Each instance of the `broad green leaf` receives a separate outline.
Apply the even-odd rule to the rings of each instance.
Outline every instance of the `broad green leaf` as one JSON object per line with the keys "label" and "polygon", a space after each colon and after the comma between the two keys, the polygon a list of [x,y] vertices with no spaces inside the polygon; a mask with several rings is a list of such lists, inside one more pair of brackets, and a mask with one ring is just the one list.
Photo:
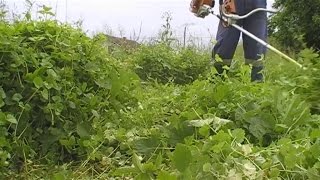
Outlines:
{"label": "broad green leaf", "polygon": [[165,171],[161,171],[158,176],[157,179],[158,180],[176,180],[179,178],[175,175],[173,174],[169,174],[171,173]]}
{"label": "broad green leaf", "polygon": [[34,78],[33,82],[37,89],[38,87],[38,89],[41,88],[43,86],[43,82],[42,78],[38,76],[39,77]]}
{"label": "broad green leaf", "polygon": [[12,96],[12,100],[18,102],[23,98],[21,94],[20,93],[16,93]]}
{"label": "broad green leaf", "polygon": [[203,119],[199,120],[194,120],[188,121],[188,123],[190,126],[197,127],[201,127],[207,125],[211,125],[217,129],[221,128],[220,127],[229,123],[233,121],[231,121],[226,119],[218,118],[220,117],[216,117],[208,119],[201,120]]}
{"label": "broad green leaf", "polygon": [[[48,68],[52,68],[53,66],[50,62],[50,60],[48,59],[43,59],[41,63],[40,63],[43,67]],[[52,78],[53,77],[51,73],[51,71],[54,71],[52,69],[48,69],[47,72],[47,73],[50,77],[50,74]],[[46,47],[48,47],[47,45]]]}
{"label": "broad green leaf", "polygon": [[159,153],[157,156],[156,160],[155,161],[155,166],[158,168],[160,168],[161,165],[163,160],[162,153]]}
{"label": "broad green leaf", "polygon": [[91,110],[91,111],[94,117],[95,115],[96,118],[100,118],[100,113],[99,115],[98,111],[94,110]]}
{"label": "broad green leaf", "polygon": [[5,113],[1,112],[0,113],[0,125],[3,124],[7,123],[6,122],[6,118],[7,120]]}
{"label": "broad green leaf", "polygon": [[147,162],[149,163],[144,163],[143,166],[142,165],[144,171],[147,172],[153,172],[157,171],[157,167],[155,166],[153,162]]}
{"label": "broad green leaf", "polygon": [[320,129],[313,129],[310,135],[310,138],[315,139],[320,138]]}
{"label": "broad green leaf", "polygon": [[0,99],[0,108],[4,106],[5,104],[5,103],[1,97]]}
{"label": "broad green leaf", "polygon": [[[8,142],[6,137],[0,137],[0,148],[5,147],[10,147],[10,143]],[[0,156],[1,154],[1,152],[4,152],[2,151],[0,151]]]}
{"label": "broad green leaf", "polygon": [[318,170],[315,168],[309,168],[307,171],[308,180],[319,180],[320,176],[320,174],[319,170]]}
{"label": "broad green leaf", "polygon": [[6,94],[3,89],[4,88],[0,87],[0,100],[2,97],[2,99],[6,98]]}
{"label": "broad green leaf", "polygon": [[252,147],[248,144],[244,144],[246,145],[241,145],[241,150],[245,156],[250,155],[248,154],[252,153]]}
{"label": "broad green leaf", "polygon": [[208,125],[214,121],[214,119],[206,119],[202,120],[203,119],[199,120],[193,120],[189,121],[189,125],[195,127],[201,127],[207,125]]}
{"label": "broad green leaf", "polygon": [[95,82],[99,87],[110,90],[112,87],[112,85],[109,80],[101,79],[96,80]]}
{"label": "broad green leaf", "polygon": [[99,72],[101,68],[100,68],[99,64],[98,64],[94,62],[88,62],[85,66],[85,70],[89,72]]}
{"label": "broad green leaf", "polygon": [[234,180],[243,180],[242,176],[244,176],[240,173],[236,171],[238,170],[234,169],[230,169],[232,170],[229,170],[228,174],[227,179]]}
{"label": "broad green leaf", "polygon": [[220,128],[228,124],[232,123],[232,121],[227,119],[225,119],[218,117],[214,117],[214,122],[213,120],[212,127],[216,128],[215,129],[215,131],[221,130],[220,129]]}
{"label": "broad green leaf", "polygon": [[63,172],[59,172],[59,173],[54,174],[51,180],[66,180],[67,179],[64,173]]}
{"label": "broad green leaf", "polygon": [[320,169],[320,161],[318,162],[315,164],[314,164],[313,168]]}
{"label": "broad green leaf", "polygon": [[285,107],[287,109],[284,109],[286,113],[282,120],[283,122],[283,124],[285,124],[290,127],[296,126],[300,124],[306,123],[309,120],[310,114],[308,106],[305,101],[301,100],[299,96],[292,96],[294,97],[290,98],[289,104]]}
{"label": "broad green leaf", "polygon": [[152,136],[150,137],[140,138],[136,138],[133,142],[134,145],[134,149],[138,152],[146,155],[150,155],[160,146],[158,145],[162,143],[161,142],[158,137]]}
{"label": "broad green leaf", "polygon": [[254,157],[255,155],[254,160],[258,166],[259,164],[260,167],[264,167],[262,166],[267,165],[266,161],[267,163],[267,159],[264,159],[266,158],[261,155],[259,155],[255,154]]}
{"label": "broad green leaf", "polygon": [[271,178],[275,178],[279,176],[280,174],[280,173],[279,169],[275,168],[271,168],[270,173],[269,171],[269,175]]}
{"label": "broad green leaf", "polygon": [[67,149],[71,151],[72,147],[77,144],[75,137],[73,135],[68,139],[64,139],[66,140],[61,139],[58,141],[62,144],[60,145],[64,145]]}
{"label": "broad green leaf", "polygon": [[114,173],[113,174],[113,175],[118,176],[128,175],[132,173],[135,174],[140,173],[139,169],[138,169],[134,167],[121,167],[117,169],[116,169]]}
{"label": "broad green leaf", "polygon": [[231,136],[227,133],[225,133],[225,132],[221,130],[221,132],[220,130],[217,134],[213,136],[212,140],[213,140],[217,142],[229,142],[227,143],[231,142]]}
{"label": "broad green leaf", "polygon": [[248,179],[255,179],[256,175],[257,171],[256,173],[256,169],[255,165],[253,165],[250,161],[246,160],[245,160],[241,163],[243,164],[243,168],[242,170],[244,174],[248,177],[250,178]]}
{"label": "broad green leaf", "polygon": [[76,104],[74,102],[70,101],[68,101],[69,107],[73,109],[76,109]]}
{"label": "broad green leaf", "polygon": [[121,78],[119,76],[117,71],[112,71],[111,75],[110,76],[111,89],[110,91],[111,95],[115,96],[119,96],[117,95],[121,94],[121,88],[126,84],[124,83],[123,83]]}
{"label": "broad green leaf", "polygon": [[91,141],[89,140],[85,140],[81,143],[83,143],[83,146],[88,147],[90,147],[91,143]]}
{"label": "broad green leaf", "polygon": [[299,160],[295,154],[287,154],[284,158],[285,166],[290,169],[294,168],[297,163]]}
{"label": "broad green leaf", "polygon": [[320,157],[320,143],[319,142],[314,144],[310,147],[311,154],[314,156],[315,160],[316,159]]}
{"label": "broad green leaf", "polygon": [[205,163],[203,166],[203,171],[206,172],[211,172],[212,166],[210,163]]}
{"label": "broad green leaf", "polygon": [[41,91],[41,94],[44,99],[47,100],[49,99],[49,93],[47,89],[45,89]]}
{"label": "broad green leaf", "polygon": [[52,69],[48,69],[47,72],[47,74],[55,80],[57,80],[59,78],[56,72]]}
{"label": "broad green leaf", "polygon": [[16,124],[18,123],[16,119],[13,115],[9,114],[8,113],[6,120],[11,123]]}
{"label": "broad green leaf", "polygon": [[236,129],[231,132],[233,133],[231,133],[233,138],[235,138],[235,139],[238,143],[242,143],[244,141],[245,137],[245,131],[242,129]]}
{"label": "broad green leaf", "polygon": [[271,127],[270,124],[269,124],[262,119],[258,117],[254,117],[256,118],[252,118],[252,120],[251,120],[249,128],[251,134],[252,133],[256,138],[260,138],[264,136],[262,135],[265,135],[269,130],[270,132]]}
{"label": "broad green leaf", "polygon": [[53,96],[52,99],[54,102],[62,102],[62,100],[60,96]]}
{"label": "broad green leaf", "polygon": [[277,144],[280,145],[286,145],[291,144],[292,140],[291,142],[291,139],[287,138],[283,138],[279,140]]}
{"label": "broad green leaf", "polygon": [[41,68],[37,68],[33,73],[27,73],[25,77],[27,79],[25,80],[32,81],[36,78],[42,75],[46,70],[47,69],[43,67],[39,67]]}
{"label": "broad green leaf", "polygon": [[36,40],[34,37],[30,37],[27,39],[33,42],[37,41]]}
{"label": "broad green leaf", "polygon": [[137,180],[153,180],[148,173],[140,173],[140,174],[133,179]]}
{"label": "broad green leaf", "polygon": [[219,153],[225,149],[226,149],[225,145],[227,145],[226,142],[219,142],[221,143],[214,144],[211,149],[212,149],[213,152],[218,153]]}
{"label": "broad green leaf", "polygon": [[81,137],[89,137],[90,135],[89,131],[91,128],[90,126],[84,123],[78,123],[77,126],[77,134]]}
{"label": "broad green leaf", "polygon": [[190,150],[188,146],[182,144],[178,144],[175,149],[173,153],[173,162],[175,166],[180,172],[184,172],[189,166],[192,160],[192,155]]}
{"label": "broad green leaf", "polygon": [[289,127],[287,125],[283,124],[276,124],[275,127],[275,131],[279,133],[285,132]]}
{"label": "broad green leaf", "polygon": [[202,127],[199,129],[199,134],[206,137],[210,135],[210,126],[208,125],[206,125]]}
{"label": "broad green leaf", "polygon": [[133,153],[132,160],[133,163],[136,168],[140,170],[139,171],[144,173],[145,172],[141,163],[141,161],[139,157],[136,153]]}
{"label": "broad green leaf", "polygon": [[227,96],[229,91],[230,91],[228,86],[226,85],[221,84],[217,86],[216,86],[214,90],[213,97],[213,99],[216,100],[214,101],[218,103],[222,102],[223,99]]}

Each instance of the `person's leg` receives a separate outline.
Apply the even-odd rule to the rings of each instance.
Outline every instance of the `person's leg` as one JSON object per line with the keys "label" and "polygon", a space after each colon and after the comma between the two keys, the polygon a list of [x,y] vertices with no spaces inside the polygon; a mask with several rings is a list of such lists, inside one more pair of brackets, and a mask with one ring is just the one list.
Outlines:
{"label": "person's leg", "polygon": [[[263,81],[263,76],[261,71],[263,70],[263,62],[266,50],[266,47],[265,47],[256,41],[244,34],[243,35],[243,40],[244,52],[246,64],[252,64],[251,79],[253,81]],[[265,12],[257,12],[243,21],[243,25],[244,29],[245,29],[253,34],[259,38],[265,41],[267,40],[267,16]],[[266,8],[266,0],[250,0],[253,2],[247,4],[251,6],[252,7],[248,9],[265,8]]]}
{"label": "person's leg", "polygon": [[214,66],[219,74],[222,74],[224,70],[222,66],[230,66],[239,40],[240,34],[240,32],[236,29],[232,27],[225,27],[221,21],[220,22],[218,28],[216,39],[217,39],[217,42],[213,48],[212,53],[212,58],[214,65]]}

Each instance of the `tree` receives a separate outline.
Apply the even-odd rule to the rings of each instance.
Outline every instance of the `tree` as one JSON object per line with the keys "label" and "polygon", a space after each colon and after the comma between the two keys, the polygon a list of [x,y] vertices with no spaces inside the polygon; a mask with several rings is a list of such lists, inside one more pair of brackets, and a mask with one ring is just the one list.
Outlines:
{"label": "tree", "polygon": [[291,49],[298,50],[306,47],[310,48],[314,48],[315,50],[320,51],[320,0],[305,0],[301,1],[293,0],[275,0],[275,4],[273,6],[281,11],[271,18],[269,28],[269,33],[278,40],[280,44]]}

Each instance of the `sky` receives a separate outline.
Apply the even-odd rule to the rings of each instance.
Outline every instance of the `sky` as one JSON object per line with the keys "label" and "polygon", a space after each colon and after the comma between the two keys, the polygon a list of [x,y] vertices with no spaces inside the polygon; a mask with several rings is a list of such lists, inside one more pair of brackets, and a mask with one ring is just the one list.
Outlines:
{"label": "sky", "polygon": [[[35,12],[39,10],[39,6],[44,4],[53,8],[57,19],[63,22],[68,22],[72,23],[81,20],[83,21],[83,29],[90,34],[93,34],[99,32],[106,32],[115,36],[119,36],[126,37],[130,39],[139,39],[141,40],[156,37],[165,21],[163,17],[165,13],[170,13],[172,18],[170,23],[176,37],[183,37],[184,30],[186,27],[187,36],[191,36],[206,39],[214,38],[216,33],[218,23],[218,19],[213,16],[208,16],[204,19],[195,17],[189,10],[189,5],[191,0],[30,0],[36,4],[33,11]],[[17,14],[25,11],[25,0],[5,0],[10,10],[14,10]],[[274,0],[268,0],[268,7],[270,8]],[[218,8],[217,6],[218,2],[217,1],[214,9],[216,13]]]}

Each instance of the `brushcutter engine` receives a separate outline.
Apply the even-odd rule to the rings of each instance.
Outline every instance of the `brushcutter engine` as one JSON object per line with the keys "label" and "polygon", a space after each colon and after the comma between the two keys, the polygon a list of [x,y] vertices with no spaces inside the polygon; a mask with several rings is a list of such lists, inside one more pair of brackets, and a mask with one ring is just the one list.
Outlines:
{"label": "brushcutter engine", "polygon": [[192,0],[190,4],[190,10],[195,16],[203,18],[208,15],[210,14],[210,12],[209,10],[214,7],[215,3],[215,0]]}

